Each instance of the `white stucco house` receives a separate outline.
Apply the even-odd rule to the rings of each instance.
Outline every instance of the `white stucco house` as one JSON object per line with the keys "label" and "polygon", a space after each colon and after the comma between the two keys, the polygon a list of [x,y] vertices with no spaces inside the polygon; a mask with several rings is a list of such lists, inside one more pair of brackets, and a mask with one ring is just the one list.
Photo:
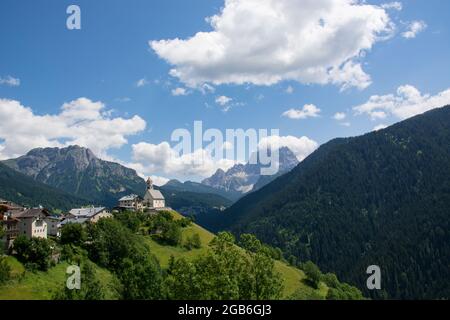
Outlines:
{"label": "white stucco house", "polygon": [[24,235],[28,238],[47,238],[48,228],[46,218],[50,215],[46,209],[38,208],[33,208],[35,209],[30,209],[14,214],[13,218],[19,219],[18,226],[18,235]]}
{"label": "white stucco house", "polygon": [[123,197],[119,199],[119,208],[125,210],[142,211],[143,209],[143,200],[140,196],[133,194],[132,195],[128,195]]}

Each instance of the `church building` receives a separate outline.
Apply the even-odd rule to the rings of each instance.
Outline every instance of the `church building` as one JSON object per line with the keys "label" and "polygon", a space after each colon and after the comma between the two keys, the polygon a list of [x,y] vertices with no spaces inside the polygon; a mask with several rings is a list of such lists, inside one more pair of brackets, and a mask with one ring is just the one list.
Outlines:
{"label": "church building", "polygon": [[153,186],[153,183],[150,177],[149,177],[147,181],[147,190],[144,197],[143,204],[146,207],[152,209],[152,208],[156,209],[165,208],[165,199],[161,192],[159,190],[155,190]]}

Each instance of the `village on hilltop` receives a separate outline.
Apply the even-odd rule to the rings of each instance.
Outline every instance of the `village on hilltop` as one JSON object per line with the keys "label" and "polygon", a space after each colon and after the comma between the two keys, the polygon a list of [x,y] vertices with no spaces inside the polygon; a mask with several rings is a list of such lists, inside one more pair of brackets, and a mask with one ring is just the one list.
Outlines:
{"label": "village on hilltop", "polygon": [[122,197],[118,201],[118,205],[111,210],[105,207],[99,206],[90,206],[79,208],[74,208],[63,214],[53,214],[47,209],[41,206],[37,208],[27,208],[9,201],[0,198],[0,226],[4,231],[3,242],[7,250],[11,248],[15,239],[20,235],[23,235],[30,239],[35,238],[60,237],[62,226],[72,223],[84,224],[89,223],[95,223],[104,218],[112,218],[114,212],[125,211],[136,211],[145,212],[149,214],[156,214],[161,211],[170,210],[165,204],[165,198],[159,190],[155,190],[151,178],[147,179],[147,189],[143,198],[137,195],[130,195]]}

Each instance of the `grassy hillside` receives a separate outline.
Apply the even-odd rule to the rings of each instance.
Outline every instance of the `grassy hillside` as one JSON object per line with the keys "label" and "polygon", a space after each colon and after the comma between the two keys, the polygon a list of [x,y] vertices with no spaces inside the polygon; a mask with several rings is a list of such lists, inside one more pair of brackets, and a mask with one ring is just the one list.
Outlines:
{"label": "grassy hillside", "polygon": [[[12,257],[8,257],[8,262],[12,269],[12,275],[13,279],[7,284],[1,287],[0,288],[0,300],[47,300],[51,299],[53,295],[66,281],[66,269],[69,265],[66,263],[61,263],[50,269],[46,272],[34,272],[26,271],[24,265]],[[106,289],[106,297],[110,299],[114,297],[114,293],[109,287],[112,282],[113,276],[109,271],[96,266],[95,271],[101,282]]]}
{"label": "grassy hillside", "polygon": [[[61,263],[51,268],[46,272],[34,272],[26,271],[24,265],[12,257],[8,257],[7,260],[12,269],[12,280],[7,284],[0,288],[0,300],[47,300],[52,298],[54,294],[66,281],[66,273],[67,263]],[[151,251],[158,259],[163,269],[167,268],[170,257],[192,259],[206,253],[209,249],[208,243],[215,237],[212,233],[193,223],[192,225],[183,229],[182,234],[183,240],[195,234],[200,236],[202,248],[189,250],[182,247],[177,247],[162,245],[156,242],[149,236],[140,236],[149,246]],[[275,269],[282,275],[284,288],[283,299],[293,298],[298,299],[325,299],[329,288],[322,282],[318,290],[312,288],[304,281],[306,278],[304,273],[300,270],[280,261],[275,261]],[[104,287],[107,289],[106,297],[113,300],[115,296],[111,286],[114,277],[108,270],[95,266],[96,273]],[[175,219],[181,219],[183,215],[173,212]]]}
{"label": "grassy hillside", "polygon": [[[200,226],[194,224],[184,229],[182,234],[183,240],[196,233],[200,236],[202,247],[199,249],[188,250],[180,247],[175,247],[160,245],[149,237],[145,237],[147,244],[150,246],[152,253],[156,255],[160,262],[162,268],[166,268],[168,265],[170,257],[173,256],[177,258],[183,257],[188,259],[193,258],[203,253],[207,253],[209,243],[214,237],[214,235]],[[284,281],[284,298],[288,298],[294,294],[296,294],[296,298],[303,298],[305,299],[313,297],[317,299],[323,299],[327,296],[328,289],[323,283],[317,291],[304,283],[305,276],[303,272],[300,270],[280,261],[276,261],[275,264],[276,270],[281,274]],[[176,219],[180,219],[182,216],[174,212]]]}

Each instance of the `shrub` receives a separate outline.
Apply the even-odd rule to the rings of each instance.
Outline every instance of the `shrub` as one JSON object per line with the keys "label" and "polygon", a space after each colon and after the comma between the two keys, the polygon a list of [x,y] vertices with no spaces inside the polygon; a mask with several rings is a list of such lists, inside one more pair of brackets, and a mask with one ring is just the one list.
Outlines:
{"label": "shrub", "polygon": [[47,239],[40,238],[36,238],[28,239],[24,236],[19,236],[14,240],[13,248],[16,252],[17,258],[22,262],[29,268],[33,270],[36,269],[43,271],[45,271],[49,268],[51,263],[52,247],[51,241]]}
{"label": "shrub", "polygon": [[65,286],[58,291],[56,293],[53,297],[54,300],[100,300],[104,299],[104,289],[96,273],[95,268],[93,264],[87,260],[82,263],[81,274],[81,288],[78,290],[70,290]]}
{"label": "shrub", "polygon": [[185,246],[188,250],[196,249],[200,249],[201,247],[201,240],[199,234],[196,233],[190,237],[187,237],[186,241]]}
{"label": "shrub", "polygon": [[7,263],[6,258],[7,257],[0,257],[0,285],[2,285],[4,284],[10,279],[11,275],[11,268],[9,264]]}
{"label": "shrub", "polygon": [[184,228],[188,227],[192,225],[192,219],[190,218],[183,218],[179,220],[178,221],[179,225],[183,228]]}
{"label": "shrub", "polygon": [[308,278],[308,279],[313,287],[317,289],[319,285],[321,278],[322,275],[320,269],[313,262],[309,261],[302,265],[302,268]]}
{"label": "shrub", "polygon": [[81,224],[77,223],[71,223],[64,225],[61,231],[61,236],[60,240],[61,244],[71,244],[79,246],[83,244],[86,240],[86,232],[84,228]]}

